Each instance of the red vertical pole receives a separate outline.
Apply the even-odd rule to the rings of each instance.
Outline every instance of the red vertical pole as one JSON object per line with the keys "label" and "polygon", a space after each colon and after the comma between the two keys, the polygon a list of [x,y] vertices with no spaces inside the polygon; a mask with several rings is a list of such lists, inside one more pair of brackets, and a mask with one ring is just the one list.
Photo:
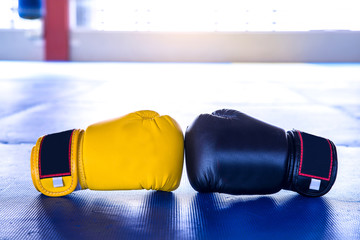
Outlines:
{"label": "red vertical pole", "polygon": [[45,7],[46,7],[44,28],[45,34],[45,59],[48,61],[69,61],[69,17],[68,0],[46,0]]}

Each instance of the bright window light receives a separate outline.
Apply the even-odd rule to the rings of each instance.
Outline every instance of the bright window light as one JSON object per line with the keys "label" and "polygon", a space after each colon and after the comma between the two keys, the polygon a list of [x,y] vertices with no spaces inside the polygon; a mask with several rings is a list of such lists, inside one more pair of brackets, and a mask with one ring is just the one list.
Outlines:
{"label": "bright window light", "polygon": [[[87,29],[111,31],[160,31],[171,32],[194,31],[207,32],[220,31],[224,32],[263,31],[299,31],[322,30],[341,30],[360,31],[359,0],[248,0],[70,0],[71,29]],[[25,20],[20,18],[17,13],[18,0],[0,0],[0,29],[32,29],[41,27],[41,20]]]}
{"label": "bright window light", "polygon": [[360,30],[360,15],[358,10],[360,5],[358,0],[270,0],[72,0],[76,8],[75,14],[76,18],[75,28],[88,28],[100,30],[117,31],[202,31],[210,32],[217,31],[299,31],[322,30]]}

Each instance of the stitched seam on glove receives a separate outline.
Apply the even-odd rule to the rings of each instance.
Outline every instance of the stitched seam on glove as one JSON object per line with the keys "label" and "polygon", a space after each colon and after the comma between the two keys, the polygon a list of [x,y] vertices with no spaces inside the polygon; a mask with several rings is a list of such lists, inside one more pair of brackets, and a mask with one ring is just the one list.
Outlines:
{"label": "stitched seam on glove", "polygon": [[83,152],[84,130],[78,130],[80,131],[79,135],[79,139],[78,144],[79,142],[78,153],[78,170],[79,174],[78,175],[82,189],[87,189],[88,187],[86,183],[86,178],[84,169]]}

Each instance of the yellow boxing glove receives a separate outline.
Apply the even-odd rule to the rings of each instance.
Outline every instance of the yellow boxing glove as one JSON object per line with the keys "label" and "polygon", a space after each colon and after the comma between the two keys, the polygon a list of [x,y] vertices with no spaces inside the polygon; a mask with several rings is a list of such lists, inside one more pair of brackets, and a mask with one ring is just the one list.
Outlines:
{"label": "yellow boxing glove", "polygon": [[179,185],[182,173],[184,149],[183,133],[178,123],[168,115],[162,116],[155,112],[146,110],[132,113],[119,118],[90,125],[85,131],[77,129],[43,136],[39,138],[31,153],[31,176],[36,189],[47,196],[56,197],[67,195],[76,189],[113,190],[148,189],[167,191],[175,190]]}

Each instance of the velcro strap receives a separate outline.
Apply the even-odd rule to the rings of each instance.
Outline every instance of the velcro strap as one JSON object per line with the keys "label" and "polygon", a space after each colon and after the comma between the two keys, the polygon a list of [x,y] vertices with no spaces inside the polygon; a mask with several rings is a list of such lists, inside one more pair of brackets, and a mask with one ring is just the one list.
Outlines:
{"label": "velcro strap", "polygon": [[84,130],[76,129],[58,133],[46,135],[38,139],[31,153],[31,175],[33,183],[36,189],[47,196],[55,197],[64,196],[72,192],[77,188],[78,182],[78,164],[81,160],[81,153],[83,136]]}
{"label": "velcro strap", "polygon": [[329,181],[331,176],[332,166],[333,160],[332,147],[328,139],[323,138],[312,135],[298,131],[300,142],[301,153],[300,158],[299,175],[322,180]]}
{"label": "velcro strap", "polygon": [[303,195],[313,197],[322,196],[330,190],[335,181],[337,173],[337,158],[336,147],[330,140],[295,130],[292,131],[294,139],[295,146],[294,163],[294,167],[292,179],[292,189]]}
{"label": "velcro strap", "polygon": [[71,176],[71,145],[73,130],[68,131],[60,132],[61,133],[50,134],[43,137],[40,147],[39,162],[39,175],[40,179],[47,178],[63,176]]}

